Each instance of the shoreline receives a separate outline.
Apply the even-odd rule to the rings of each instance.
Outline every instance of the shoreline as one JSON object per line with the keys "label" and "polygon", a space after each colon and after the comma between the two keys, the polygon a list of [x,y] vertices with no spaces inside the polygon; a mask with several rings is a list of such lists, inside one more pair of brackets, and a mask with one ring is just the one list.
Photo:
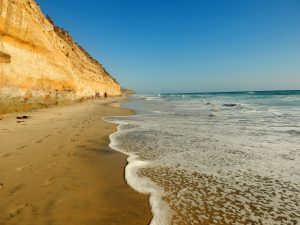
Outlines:
{"label": "shoreline", "polygon": [[[117,124],[105,122],[102,118],[107,116],[130,115],[132,110],[108,106],[112,102],[117,102],[121,99],[111,99],[107,101],[93,101],[67,106],[63,106],[40,110],[32,112],[7,114],[2,117],[0,131],[0,168],[1,172],[0,179],[0,224],[62,224],[149,224],[152,218],[148,195],[142,195],[131,189],[124,179],[124,171],[127,161],[127,156],[109,148],[109,135],[117,131]],[[29,118],[16,119],[16,115],[25,115]]]}
{"label": "shoreline", "polygon": [[117,143],[117,138],[120,134],[122,137],[122,123],[108,119],[107,121],[114,124],[118,124],[117,131],[109,135],[110,142],[109,146],[110,148],[127,156],[127,164],[125,168],[124,176],[127,183],[130,187],[139,193],[149,195],[149,202],[152,214],[152,219],[150,224],[157,225],[164,225],[171,224],[172,218],[174,214],[173,210],[169,206],[163,197],[164,193],[164,190],[150,179],[146,177],[138,175],[141,169],[145,169],[149,167],[149,163],[140,159],[138,155],[124,151]]}

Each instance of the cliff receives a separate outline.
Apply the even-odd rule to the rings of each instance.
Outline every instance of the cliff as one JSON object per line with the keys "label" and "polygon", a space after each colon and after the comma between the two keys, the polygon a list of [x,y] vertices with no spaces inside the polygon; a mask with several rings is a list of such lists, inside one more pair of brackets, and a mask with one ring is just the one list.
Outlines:
{"label": "cliff", "polygon": [[115,79],[111,77],[101,64],[94,59],[82,48],[78,45],[66,31],[54,25],[51,19],[46,17],[41,11],[37,3],[33,0],[0,0],[0,113],[28,110],[33,108],[46,107],[50,105],[61,104],[66,104],[81,100],[95,95],[95,92],[106,93],[113,96],[122,94],[120,86]]}
{"label": "cliff", "polygon": [[123,88],[121,90],[123,95],[130,95],[135,94],[135,91],[131,89]]}

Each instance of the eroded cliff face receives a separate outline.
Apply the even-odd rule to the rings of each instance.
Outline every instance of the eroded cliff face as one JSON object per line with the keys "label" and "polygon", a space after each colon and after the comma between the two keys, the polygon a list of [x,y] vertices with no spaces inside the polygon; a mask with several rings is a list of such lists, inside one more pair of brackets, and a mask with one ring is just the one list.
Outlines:
{"label": "eroded cliff face", "polygon": [[96,92],[102,93],[106,92],[110,95],[121,95],[120,85],[109,74],[105,69],[76,43],[68,33],[53,24],[51,20],[46,18],[34,0],[0,0],[0,113],[42,107],[55,104],[62,104],[69,103],[89,97],[94,96]]}

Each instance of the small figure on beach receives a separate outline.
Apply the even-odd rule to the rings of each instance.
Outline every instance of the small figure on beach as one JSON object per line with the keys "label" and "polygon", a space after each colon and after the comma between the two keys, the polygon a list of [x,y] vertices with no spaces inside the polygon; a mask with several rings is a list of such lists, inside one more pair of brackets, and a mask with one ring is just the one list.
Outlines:
{"label": "small figure on beach", "polygon": [[100,96],[99,92],[96,92],[95,97],[96,98],[100,98]]}
{"label": "small figure on beach", "polygon": [[104,99],[107,99],[107,94],[108,93],[104,92]]}

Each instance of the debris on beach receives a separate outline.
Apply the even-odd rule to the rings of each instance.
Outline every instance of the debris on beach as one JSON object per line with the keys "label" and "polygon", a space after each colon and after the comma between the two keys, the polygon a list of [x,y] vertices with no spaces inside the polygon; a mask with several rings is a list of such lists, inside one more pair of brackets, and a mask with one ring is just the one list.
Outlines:
{"label": "debris on beach", "polygon": [[28,116],[24,115],[26,116],[19,116],[15,118],[17,119],[28,119],[30,117]]}

